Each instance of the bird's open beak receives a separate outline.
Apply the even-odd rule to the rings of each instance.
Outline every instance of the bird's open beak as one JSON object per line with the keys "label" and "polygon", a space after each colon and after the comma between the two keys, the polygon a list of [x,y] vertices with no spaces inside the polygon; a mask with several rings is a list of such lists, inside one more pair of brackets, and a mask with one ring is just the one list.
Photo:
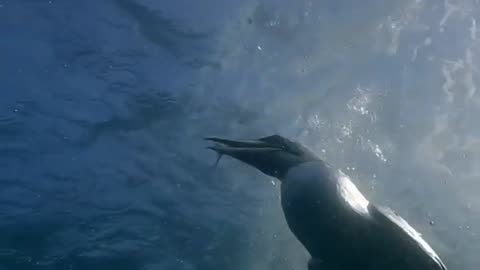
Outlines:
{"label": "bird's open beak", "polygon": [[278,150],[283,150],[280,148],[272,145],[266,142],[261,141],[257,140],[234,140],[226,139],[215,137],[207,137],[206,140],[210,141],[215,142],[215,146],[206,147],[220,154],[225,154],[230,155],[235,153],[248,152],[254,153],[257,152],[273,151]]}
{"label": "bird's open beak", "polygon": [[253,153],[251,154],[262,152],[269,152],[278,150],[282,150],[282,148],[277,147],[266,142],[261,141],[257,140],[232,140],[215,137],[206,137],[205,140],[214,142],[216,144],[213,146],[208,146],[207,148],[212,150],[216,152],[221,155],[228,155],[234,157],[236,153]]}
{"label": "bird's open beak", "polygon": [[307,149],[298,143],[289,140],[279,135],[272,135],[252,140],[234,140],[215,137],[207,137],[205,139],[215,144],[206,148],[215,151],[218,155],[215,165],[216,166],[223,155],[227,155],[254,167],[264,173],[280,180],[283,179],[291,168],[308,161],[319,160],[316,156]]}
{"label": "bird's open beak", "polygon": [[251,156],[256,155],[263,153],[269,153],[275,151],[282,151],[283,149],[263,141],[257,140],[233,140],[215,137],[208,137],[204,139],[216,143],[212,146],[208,146],[207,148],[214,151],[219,155],[215,164],[217,165],[222,155],[227,155],[245,162],[251,163],[247,161]]}

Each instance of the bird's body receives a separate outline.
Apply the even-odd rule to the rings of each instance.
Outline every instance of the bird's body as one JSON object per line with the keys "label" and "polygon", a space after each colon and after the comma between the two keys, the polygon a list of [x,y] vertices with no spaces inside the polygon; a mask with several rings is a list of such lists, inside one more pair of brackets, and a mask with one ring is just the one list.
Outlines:
{"label": "bird's body", "polygon": [[[357,254],[370,248],[358,238],[369,229],[368,222],[368,202],[353,185],[344,185],[338,180],[339,175],[321,161],[311,161],[292,168],[281,184],[281,195],[282,207],[288,226],[314,259],[326,269],[332,268],[337,269],[349,269],[347,265],[363,266]],[[343,196],[347,193],[352,196],[348,197],[349,201]],[[355,204],[355,208],[350,206]]]}
{"label": "bird's body", "polygon": [[251,141],[238,141],[215,138],[208,138],[217,143],[212,149],[221,155],[228,155],[252,165],[261,171],[280,180],[282,208],[289,228],[310,254],[309,270],[351,270],[355,269],[370,270],[446,270],[445,266],[436,253],[407,222],[388,208],[378,208],[367,200],[346,174],[334,169],[303,146],[276,135]]}

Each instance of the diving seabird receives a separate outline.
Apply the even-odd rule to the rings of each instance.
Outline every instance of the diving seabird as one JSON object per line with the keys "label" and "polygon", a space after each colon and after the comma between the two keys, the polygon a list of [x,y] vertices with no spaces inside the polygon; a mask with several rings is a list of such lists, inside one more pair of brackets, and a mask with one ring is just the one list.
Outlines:
{"label": "diving seabird", "polygon": [[307,250],[311,257],[308,263],[308,270],[447,270],[446,266],[427,242],[401,217],[389,208],[376,206],[366,199],[347,175],[331,166],[302,145],[278,135],[273,135],[253,140],[233,140],[215,137],[210,137],[205,139],[216,143],[208,148],[215,151],[218,155],[217,163],[222,155],[230,156],[254,167],[267,175],[277,178],[281,183],[281,204],[289,229]]}

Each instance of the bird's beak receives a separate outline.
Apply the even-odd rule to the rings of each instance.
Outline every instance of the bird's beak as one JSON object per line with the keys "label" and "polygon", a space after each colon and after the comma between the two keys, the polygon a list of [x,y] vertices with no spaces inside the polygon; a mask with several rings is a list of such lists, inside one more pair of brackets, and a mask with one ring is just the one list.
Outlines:
{"label": "bird's beak", "polygon": [[291,168],[308,161],[318,160],[318,158],[306,148],[298,143],[289,140],[278,135],[273,135],[252,140],[234,140],[215,137],[207,137],[205,139],[215,144],[206,148],[215,151],[218,155],[215,167],[223,155],[227,155],[256,168],[265,174],[276,178],[281,181],[286,175]]}
{"label": "bird's beak", "polygon": [[283,150],[280,148],[272,145],[266,142],[261,141],[257,140],[234,140],[226,139],[215,137],[208,137],[204,140],[215,142],[215,146],[206,147],[220,154],[225,154],[230,155],[236,153],[240,153],[251,152],[251,153],[268,151]]}
{"label": "bird's beak", "polygon": [[227,139],[216,137],[208,137],[204,139],[215,143],[214,145],[207,148],[216,152],[218,156],[216,163],[217,165],[222,155],[227,155],[237,159],[244,162],[251,164],[250,159],[254,157],[258,157],[259,154],[263,154],[270,153],[276,151],[282,151],[283,149],[263,141],[257,140],[235,140]]}

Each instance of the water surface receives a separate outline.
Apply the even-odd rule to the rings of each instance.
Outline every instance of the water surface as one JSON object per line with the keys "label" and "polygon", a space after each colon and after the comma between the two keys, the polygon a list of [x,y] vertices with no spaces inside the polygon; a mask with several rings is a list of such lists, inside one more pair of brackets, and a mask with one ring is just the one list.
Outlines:
{"label": "water surface", "polygon": [[236,1],[232,0],[176,1],[126,0],[92,1],[0,0],[0,143],[0,269],[305,269],[308,256],[288,230],[279,205],[279,185],[256,171],[225,157],[214,171],[215,155],[205,150],[204,136],[215,135],[249,138],[277,133],[305,143],[324,159],[348,173],[372,201],[393,207],[423,234],[451,269],[468,270],[480,266],[478,255],[480,226],[479,173],[480,127],[478,121],[480,97],[477,92],[479,43],[477,38],[478,0],[338,1]]}

